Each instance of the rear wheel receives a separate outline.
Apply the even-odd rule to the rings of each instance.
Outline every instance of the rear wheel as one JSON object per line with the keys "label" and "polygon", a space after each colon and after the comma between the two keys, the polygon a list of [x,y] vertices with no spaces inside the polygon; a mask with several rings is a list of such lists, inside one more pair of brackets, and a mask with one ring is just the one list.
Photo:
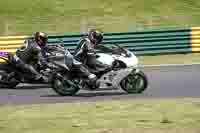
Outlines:
{"label": "rear wheel", "polygon": [[148,85],[148,81],[146,75],[141,71],[137,72],[136,73],[134,72],[130,74],[124,79],[122,80],[121,85],[122,89],[125,91],[129,93],[142,93],[145,89],[146,91],[146,89]]}
{"label": "rear wheel", "polygon": [[4,72],[0,72],[0,88],[15,88],[19,83],[15,78],[14,76],[12,77],[13,76],[9,77],[8,78],[9,73]]}
{"label": "rear wheel", "polygon": [[56,75],[54,75],[52,81],[52,89],[58,94],[62,96],[71,96],[76,94],[80,89],[78,85],[74,84],[75,83],[67,79],[67,77],[64,78],[60,76]]}

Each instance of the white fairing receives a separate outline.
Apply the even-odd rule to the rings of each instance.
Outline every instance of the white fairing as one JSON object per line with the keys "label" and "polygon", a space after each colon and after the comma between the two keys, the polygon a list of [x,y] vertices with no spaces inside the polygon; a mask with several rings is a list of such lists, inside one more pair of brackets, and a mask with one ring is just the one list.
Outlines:
{"label": "white fairing", "polygon": [[111,66],[113,61],[114,63],[114,57],[113,59],[112,55],[102,53],[98,53],[99,57],[98,56],[97,60],[104,64],[106,64],[110,66],[110,64]]}
{"label": "white fairing", "polygon": [[119,60],[125,63],[127,67],[137,67],[138,63],[138,61],[137,57],[133,54],[132,53],[131,57],[127,57],[116,55],[112,55],[115,60]]}
{"label": "white fairing", "polygon": [[126,57],[121,55],[113,55],[101,53],[98,53],[99,57],[96,59],[99,61],[103,63],[103,64],[112,65],[112,64],[115,60],[119,60],[123,62],[128,66],[126,67],[137,67],[138,63],[138,60],[136,56],[135,56],[132,52],[130,57]]}

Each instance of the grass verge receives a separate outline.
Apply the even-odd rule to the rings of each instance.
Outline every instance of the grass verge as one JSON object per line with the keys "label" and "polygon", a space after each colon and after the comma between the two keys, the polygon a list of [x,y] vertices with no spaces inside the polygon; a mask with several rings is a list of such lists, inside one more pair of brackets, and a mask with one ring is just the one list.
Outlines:
{"label": "grass verge", "polygon": [[157,55],[153,56],[138,56],[139,60],[139,63],[142,65],[151,65],[168,64],[187,64],[196,63],[200,63],[200,53],[192,53],[188,54],[177,54],[163,55],[155,56]]}
{"label": "grass verge", "polygon": [[0,106],[0,131],[3,133],[134,133],[172,133],[181,132],[200,133],[200,99],[193,99],[179,98],[181,99],[144,100],[128,100],[103,102],[91,103],[76,103],[58,104],[17,106]]}
{"label": "grass verge", "polygon": [[164,27],[178,27],[199,26],[200,1],[196,0],[169,0],[165,1],[157,0],[122,0],[80,0],[74,0],[72,1],[66,0],[10,0],[0,0],[0,35],[11,35],[16,34],[27,35],[31,34],[36,31],[45,31],[49,33],[64,33],[77,32],[84,31],[86,28],[94,26],[100,28],[105,31],[110,32],[136,31],[137,30],[152,29]]}

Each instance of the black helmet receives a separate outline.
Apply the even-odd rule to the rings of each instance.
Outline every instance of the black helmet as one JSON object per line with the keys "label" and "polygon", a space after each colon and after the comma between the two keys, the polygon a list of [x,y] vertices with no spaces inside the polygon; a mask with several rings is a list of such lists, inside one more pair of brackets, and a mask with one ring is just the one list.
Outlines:
{"label": "black helmet", "polygon": [[37,32],[34,34],[34,38],[38,45],[41,47],[45,46],[47,42],[48,38],[48,36],[43,32]]}
{"label": "black helmet", "polygon": [[91,42],[96,45],[100,44],[103,40],[103,32],[99,31],[101,30],[92,29],[91,31],[90,29],[88,36]]}

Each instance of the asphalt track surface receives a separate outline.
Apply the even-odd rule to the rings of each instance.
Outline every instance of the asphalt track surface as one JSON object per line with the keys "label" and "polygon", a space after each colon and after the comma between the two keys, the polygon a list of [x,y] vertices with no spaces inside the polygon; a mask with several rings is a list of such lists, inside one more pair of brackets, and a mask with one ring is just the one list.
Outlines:
{"label": "asphalt track surface", "polygon": [[98,92],[100,91],[82,91],[78,92],[76,96],[65,96],[67,97],[58,96],[52,89],[45,85],[37,85],[23,84],[19,85],[16,89],[0,89],[0,105],[13,104],[29,104],[52,103],[59,103],[74,102],[91,101],[106,100],[115,99],[150,98],[163,98],[186,97],[200,97],[200,65],[187,65],[183,66],[159,66],[147,67],[141,68],[147,75],[149,82],[149,86],[146,91],[141,94],[128,94],[122,90],[104,91]]}

